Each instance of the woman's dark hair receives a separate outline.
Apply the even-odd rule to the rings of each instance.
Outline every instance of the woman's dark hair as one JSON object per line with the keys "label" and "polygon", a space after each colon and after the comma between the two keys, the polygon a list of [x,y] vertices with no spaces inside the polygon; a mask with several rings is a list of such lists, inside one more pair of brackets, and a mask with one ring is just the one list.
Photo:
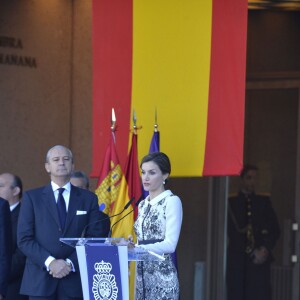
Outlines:
{"label": "woman's dark hair", "polygon": [[152,161],[157,164],[163,175],[164,174],[170,174],[171,172],[171,166],[170,161],[167,155],[162,152],[153,152],[143,157],[142,161],[141,162],[140,166],[141,168],[144,163]]}

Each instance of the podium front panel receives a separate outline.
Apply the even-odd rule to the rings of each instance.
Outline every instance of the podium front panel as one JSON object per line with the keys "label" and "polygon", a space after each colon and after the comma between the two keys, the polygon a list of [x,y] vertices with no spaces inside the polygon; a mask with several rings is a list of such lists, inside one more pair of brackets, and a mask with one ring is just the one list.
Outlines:
{"label": "podium front panel", "polygon": [[[121,246],[101,245],[76,246],[78,255],[81,251],[81,257],[78,256],[80,264],[80,268],[84,297],[85,300],[94,299],[100,299],[123,300],[128,299],[129,292],[128,291],[128,270],[127,247]],[[85,249],[83,257],[82,253],[82,248]],[[85,263],[81,261],[85,259]]]}

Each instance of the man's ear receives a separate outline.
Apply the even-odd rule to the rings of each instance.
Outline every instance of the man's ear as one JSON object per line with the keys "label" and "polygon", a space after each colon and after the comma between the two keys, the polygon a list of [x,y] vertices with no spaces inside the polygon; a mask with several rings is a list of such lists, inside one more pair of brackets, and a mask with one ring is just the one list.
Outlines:
{"label": "man's ear", "polygon": [[13,196],[16,196],[20,194],[21,190],[19,187],[14,187],[13,190]]}
{"label": "man's ear", "polygon": [[46,161],[45,166],[45,168],[47,173],[50,173],[50,170],[49,165]]}

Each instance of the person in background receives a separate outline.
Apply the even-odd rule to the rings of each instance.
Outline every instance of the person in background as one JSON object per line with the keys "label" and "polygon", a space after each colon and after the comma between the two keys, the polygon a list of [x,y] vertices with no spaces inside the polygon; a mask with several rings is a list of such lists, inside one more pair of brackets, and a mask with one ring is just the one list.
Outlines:
{"label": "person in background", "polygon": [[[71,174],[70,183],[75,186],[84,189],[89,190],[89,179],[85,173],[83,171],[77,170],[78,171],[73,171]],[[103,214],[102,221],[102,225],[105,230],[105,231],[109,232],[110,230],[110,219],[108,215],[103,212],[101,213]]]}
{"label": "person in background", "polygon": [[171,172],[171,165],[168,156],[161,152],[154,152],[147,155],[143,158],[141,163],[142,181],[144,189],[150,193],[138,206],[138,216],[134,226],[135,231],[137,238],[137,244],[144,249],[150,250],[165,257],[165,261],[145,262],[137,262],[136,287],[136,300],[143,300],[170,299],[174,300],[179,299],[179,283],[177,271],[170,255],[175,251],[179,238],[183,216],[181,199],[169,190],[165,190],[165,185]]}
{"label": "person in background", "polygon": [[23,274],[25,265],[26,257],[20,250],[17,245],[17,227],[19,214],[21,205],[22,189],[22,183],[21,179],[17,176],[10,173],[2,173],[0,176],[0,197],[8,201],[10,208],[10,212],[12,228],[12,262],[10,270],[9,277],[7,293],[5,299],[8,300],[25,300],[29,297],[19,294]]}
{"label": "person in background", "polygon": [[5,299],[4,297],[6,296],[8,284],[8,278],[10,270],[11,262],[12,235],[10,215],[9,204],[4,198],[0,198],[0,300]]}
{"label": "person in background", "polygon": [[77,170],[71,173],[71,176],[70,181],[72,185],[85,189],[89,190],[89,179],[85,173],[81,171]]}
{"label": "person in background", "polygon": [[228,236],[227,269],[227,286],[228,300],[271,300],[270,267],[273,260],[272,251],[280,235],[280,231],[276,215],[272,207],[270,197],[261,195],[255,193],[255,186],[258,167],[251,165],[245,165],[240,174],[240,190],[238,195],[229,198],[228,205]]}
{"label": "person in background", "polygon": [[21,294],[29,295],[29,299],[36,300],[78,300],[83,298],[78,262],[75,248],[71,247],[60,242],[60,238],[80,237],[85,230],[88,237],[107,237],[107,231],[100,220],[105,216],[99,211],[97,197],[94,193],[71,185],[69,179],[74,168],[72,151],[61,145],[56,145],[48,150],[45,163],[45,168],[52,181],[46,186],[25,192],[23,197],[18,226],[18,246],[27,258],[21,288]]}

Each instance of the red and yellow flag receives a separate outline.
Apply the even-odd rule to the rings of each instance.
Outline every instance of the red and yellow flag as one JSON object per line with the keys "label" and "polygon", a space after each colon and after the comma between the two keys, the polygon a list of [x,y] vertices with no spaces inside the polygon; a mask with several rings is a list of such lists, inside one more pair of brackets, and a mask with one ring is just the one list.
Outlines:
{"label": "red and yellow flag", "polygon": [[[100,175],[98,181],[98,186],[95,192],[98,197],[99,208],[104,207],[102,210],[110,216],[116,215],[111,223],[112,237],[119,238],[123,237],[127,239],[129,235],[133,236],[135,238],[133,226],[135,213],[135,203],[141,195],[141,184],[137,156],[137,135],[133,132],[131,146],[128,157],[126,162],[125,173],[123,174],[120,166],[115,146],[115,136],[113,131],[112,133],[110,141],[107,147]],[[130,264],[130,299],[134,299],[135,281],[135,264]],[[125,210],[123,210],[125,206],[133,196],[136,200]],[[119,215],[118,214],[123,211],[123,213]]]}
{"label": "red and yellow flag", "polygon": [[108,138],[103,129],[110,115],[111,107],[115,107],[119,126],[118,150],[121,164],[125,162],[128,145],[128,132],[130,127],[131,111],[135,109],[143,127],[143,136],[139,138],[139,152],[142,156],[147,153],[152,132],[153,116],[156,108],[158,113],[160,128],[164,135],[160,146],[162,151],[168,154],[172,162],[172,176],[232,175],[240,171],[243,160],[244,107],[245,87],[247,12],[247,0],[207,0],[203,1],[189,0],[154,0],[150,1],[138,0],[93,0],[93,7],[93,167],[92,175],[98,175],[97,165],[104,153],[103,144]]}
{"label": "red and yellow flag", "polygon": [[114,205],[118,197],[120,190],[121,184],[121,180],[123,175],[117,154],[115,146],[115,136],[113,131],[110,137],[109,143],[107,146],[105,156],[103,162],[102,167],[95,192],[98,198],[98,202],[100,210],[109,215],[113,215]]}
{"label": "red and yellow flag", "polygon": [[140,173],[140,169],[138,161],[138,150],[137,145],[138,137],[137,135],[134,131],[132,134],[131,147],[128,155],[128,159],[125,166],[125,170],[124,174],[126,178],[128,186],[128,194],[130,199],[134,198],[135,199],[133,203],[134,205],[134,220],[136,219],[138,211],[137,206],[135,206],[135,205],[142,195],[142,187]]}
{"label": "red and yellow flag", "polygon": [[[119,193],[112,212],[113,215],[121,211],[129,201],[130,199],[134,198],[134,200],[130,206],[120,215],[114,218],[114,222],[118,222],[114,227],[112,233],[112,237],[122,237],[126,238],[130,235],[134,236],[133,226],[134,222],[135,216],[137,212],[135,204],[142,195],[141,186],[137,156],[137,134],[133,132],[130,150],[126,162],[126,167],[125,165],[124,175],[121,180]],[[124,217],[127,213],[132,212],[130,211],[134,210],[133,212]]]}

